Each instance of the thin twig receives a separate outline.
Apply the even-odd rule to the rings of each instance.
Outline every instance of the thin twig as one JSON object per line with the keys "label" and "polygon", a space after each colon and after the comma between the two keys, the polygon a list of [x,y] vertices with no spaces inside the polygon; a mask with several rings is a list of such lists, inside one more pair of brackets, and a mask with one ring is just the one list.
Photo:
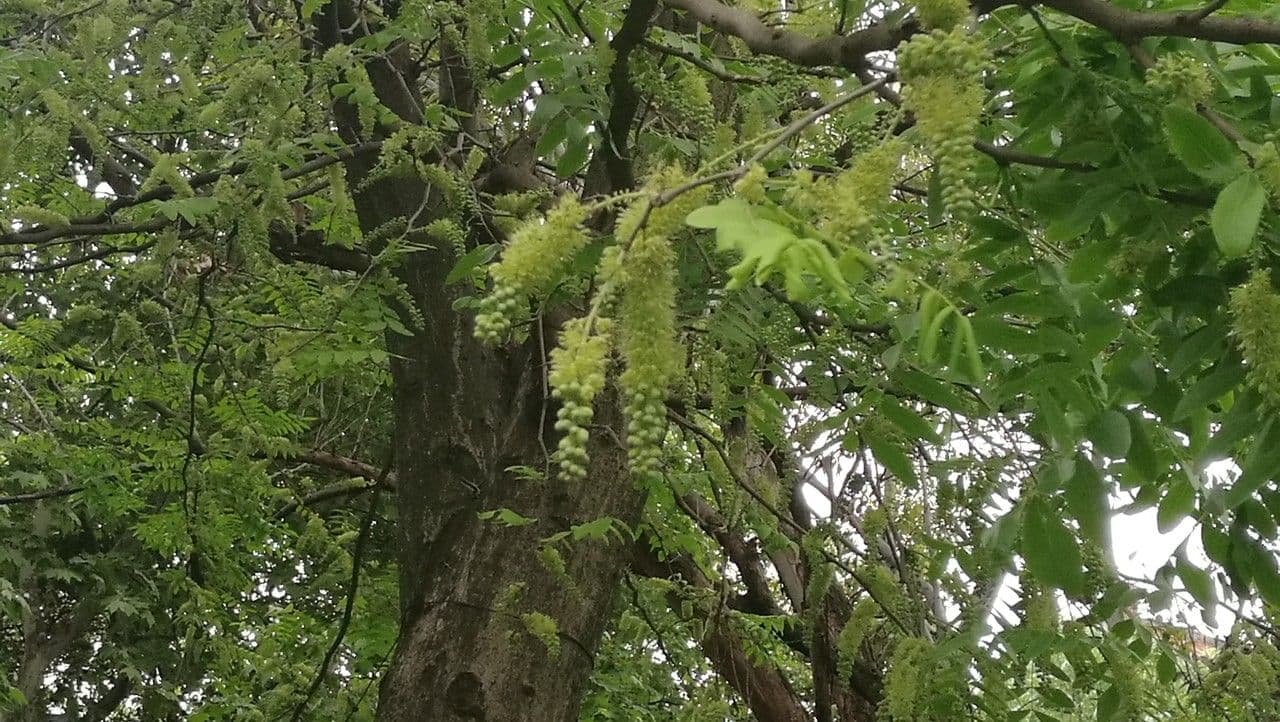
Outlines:
{"label": "thin twig", "polygon": [[73,486],[19,494],[10,496],[0,497],[0,506],[5,506],[23,503],[27,503],[52,498],[58,498],[73,495],[84,490],[85,487],[79,486]]}
{"label": "thin twig", "polygon": [[750,169],[792,138],[817,121],[844,106],[878,89],[888,82],[888,78],[881,78],[867,83],[854,90],[835,99],[794,121],[773,139],[740,165],[725,171],[691,181],[658,194],[651,202],[653,207],[661,207],[683,194],[703,186],[729,180],[734,180],[746,174]]}
{"label": "thin twig", "polygon": [[343,612],[335,638],[328,649],[306,694],[296,707],[291,718],[292,722],[298,722],[321,685],[337,652],[341,645],[349,628],[353,615],[364,551],[376,512],[381,493],[381,485],[385,482],[394,462],[394,456],[392,453],[380,474],[356,540],[352,555],[352,570]]}
{"label": "thin twig", "polygon": [[1224,7],[1229,0],[1215,0],[1195,12],[1187,13],[1180,17],[1181,21],[1187,24],[1197,24],[1218,10]]}

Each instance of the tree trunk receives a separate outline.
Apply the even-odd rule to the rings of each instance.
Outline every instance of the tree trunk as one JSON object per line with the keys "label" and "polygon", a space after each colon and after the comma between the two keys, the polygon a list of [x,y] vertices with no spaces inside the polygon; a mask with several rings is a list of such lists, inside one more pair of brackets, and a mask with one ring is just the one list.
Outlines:
{"label": "tree trunk", "polygon": [[[538,339],[538,326],[527,343],[489,350],[473,339],[471,314],[453,309],[462,285],[446,286],[445,279],[457,259],[455,250],[437,242],[434,249],[410,254],[398,271],[422,316],[423,327],[411,337],[389,335],[395,400],[394,450],[397,479],[399,557],[401,568],[401,631],[393,662],[380,687],[379,721],[422,720],[573,720],[631,547],[592,539],[561,546],[568,574],[553,574],[540,560],[541,540],[578,524],[609,516],[631,526],[639,519],[644,495],[631,481],[619,439],[605,429],[592,434],[592,463],[585,480],[531,479],[506,470],[515,465],[544,471],[554,441],[545,434],[555,410],[545,401],[541,349],[551,347],[555,338]],[[376,182],[356,195],[357,210],[366,233],[392,219],[412,217],[426,203],[425,219],[436,205],[424,183],[400,179]],[[558,653],[525,628],[524,614],[546,614],[557,626]],[[620,428],[617,398],[609,392],[596,404],[599,427]],[[516,527],[478,517],[481,512],[506,508],[536,521]],[[354,180],[366,177],[372,161],[356,159],[347,166]]]}
{"label": "tree trunk", "polygon": [[[618,584],[632,553],[627,542],[590,539],[557,546],[565,561],[563,572],[540,555],[546,537],[607,516],[633,528],[640,518],[644,495],[630,479],[621,440],[610,429],[621,429],[619,399],[610,391],[598,399],[588,475],[581,481],[564,481],[553,472],[540,479],[508,471],[513,465],[546,471],[554,441],[547,432],[556,411],[546,396],[543,350],[554,347],[554,324],[538,318],[526,343],[486,349],[473,338],[472,313],[454,309],[465,285],[445,283],[459,250],[415,231],[448,213],[446,200],[421,180],[400,178],[366,182],[377,159],[357,156],[346,163],[360,225],[367,235],[397,219],[411,222],[406,240],[422,247],[404,256],[396,270],[421,316],[422,328],[411,336],[388,334],[394,390],[394,449],[397,484],[401,609],[400,633],[392,663],[382,682],[377,717],[381,722],[480,720],[576,720],[584,686],[592,672],[594,652],[609,620]],[[475,89],[463,54],[447,33],[441,38],[440,103],[462,112],[463,131],[441,143],[438,157],[418,162],[460,163],[474,137]],[[378,99],[406,123],[423,122],[414,62],[399,45],[365,64]],[[322,45],[330,48],[361,32],[355,4],[335,1],[316,14],[315,26]],[[354,108],[341,99],[334,104],[338,129],[349,142],[366,136]],[[515,525],[479,517],[482,512],[508,509],[532,521]],[[483,223],[471,228],[475,242],[491,242]],[[466,17],[458,15],[455,29],[464,33]]]}

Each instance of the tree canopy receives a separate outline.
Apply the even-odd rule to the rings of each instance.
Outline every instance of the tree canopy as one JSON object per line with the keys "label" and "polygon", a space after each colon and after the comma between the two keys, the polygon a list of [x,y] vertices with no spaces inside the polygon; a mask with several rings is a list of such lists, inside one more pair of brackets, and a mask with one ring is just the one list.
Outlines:
{"label": "tree canopy", "polygon": [[[907,720],[1280,720],[1280,101],[1280,6],[1252,0],[0,0],[0,719],[24,720],[761,720],[765,722]],[[1157,558],[1149,570],[1116,553],[1118,540]]]}

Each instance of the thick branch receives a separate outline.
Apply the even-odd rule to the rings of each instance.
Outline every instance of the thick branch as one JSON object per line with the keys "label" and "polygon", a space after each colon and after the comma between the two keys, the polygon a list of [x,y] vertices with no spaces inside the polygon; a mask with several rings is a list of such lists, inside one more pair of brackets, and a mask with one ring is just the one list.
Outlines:
{"label": "thick branch", "polygon": [[633,0],[628,7],[622,23],[610,46],[613,51],[615,59],[610,71],[608,90],[610,98],[610,110],[603,141],[593,161],[588,183],[588,194],[601,194],[627,190],[635,186],[634,171],[628,149],[628,139],[639,105],[640,96],[630,78],[630,54],[644,40],[657,5],[657,0]]}
{"label": "thick branch", "polygon": [[[760,664],[747,655],[740,635],[733,628],[731,618],[717,612],[707,622],[707,630],[701,641],[701,648],[720,676],[746,700],[755,719],[765,722],[803,722],[809,718],[796,694],[778,668]],[[637,553],[633,563],[633,570],[645,576],[669,579],[681,579],[693,586],[709,590],[711,583],[693,561],[684,556],[661,560],[645,542],[641,541],[637,546]],[[681,608],[679,597],[671,596],[671,608],[678,613]]]}
{"label": "thick branch", "polygon": [[162,229],[174,222],[162,217],[157,217],[144,222],[104,223],[75,223],[66,226],[52,227],[43,227],[0,235],[0,245],[42,245],[61,238],[76,236],[96,237],[154,232]]}
{"label": "thick branch", "polygon": [[[362,478],[372,481],[377,481],[380,477],[381,469],[371,464],[325,451],[315,450],[301,453],[291,457],[290,460],[302,462],[345,473],[353,477]],[[386,481],[390,486],[394,487],[396,476],[392,473],[386,476]]]}
{"label": "thick branch", "polygon": [[291,233],[284,221],[277,219],[269,224],[268,233],[269,247],[273,255],[285,262],[300,261],[324,266],[336,270],[363,273],[372,265],[372,257],[362,249],[356,248],[351,249],[328,243],[324,233],[316,230],[296,229]]}
{"label": "thick branch", "polygon": [[746,590],[744,600],[749,611],[754,614],[771,616],[784,614],[774,599],[759,550],[754,542],[747,539],[735,530],[731,529],[727,520],[701,496],[691,493],[679,498],[681,505],[699,526],[716,540],[737,568],[741,579]]}
{"label": "thick branch", "polygon": [[63,269],[120,254],[136,254],[155,246],[154,241],[138,245],[122,247],[108,246],[92,251],[43,264],[27,267],[14,266],[6,268],[0,268],[0,274],[27,273],[25,274],[40,273]]}
{"label": "thick branch", "polygon": [[869,53],[893,49],[914,31],[914,25],[890,26],[880,23],[847,35],[832,35],[819,38],[766,25],[751,11],[727,6],[715,0],[664,0],[668,6],[683,10],[699,22],[720,32],[740,38],[755,53],[780,57],[804,66],[842,66],[851,69],[864,66]]}
{"label": "thick branch", "polygon": [[0,497],[0,506],[13,505],[23,503],[28,503],[51,498],[56,498],[73,495],[81,491],[85,488],[81,486],[71,486],[32,492],[23,493],[4,497]]}
{"label": "thick branch", "polygon": [[1072,16],[1106,31],[1124,40],[1131,40],[1153,36],[1174,36],[1237,44],[1262,43],[1280,43],[1280,22],[1254,17],[1225,17],[1187,11],[1148,12],[1125,9],[1105,0],[1043,0],[1039,4]]}

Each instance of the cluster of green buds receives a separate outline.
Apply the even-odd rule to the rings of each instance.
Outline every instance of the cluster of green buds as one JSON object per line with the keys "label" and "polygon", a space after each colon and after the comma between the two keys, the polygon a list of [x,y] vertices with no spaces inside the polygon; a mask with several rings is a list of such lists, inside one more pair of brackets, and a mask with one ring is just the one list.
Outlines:
{"label": "cluster of green buds", "polygon": [[565,325],[558,347],[551,352],[551,370],[548,377],[553,396],[561,402],[555,427],[562,435],[556,453],[562,474],[569,478],[581,478],[585,476],[588,459],[587,446],[590,424],[594,415],[593,402],[605,384],[612,321],[605,318],[595,319],[594,329],[588,317],[571,320]]}
{"label": "cluster of green buds", "polygon": [[953,215],[964,218],[976,211],[975,172],[976,153],[972,146],[981,115],[984,98],[981,76],[988,65],[987,51],[980,39],[969,32],[965,23],[967,11],[962,15],[941,11],[930,16],[935,20],[952,19],[957,22],[949,27],[938,25],[928,33],[915,36],[901,45],[898,50],[899,76],[904,83],[903,106],[915,115],[918,127],[927,148],[935,160],[940,177],[944,201]]}
{"label": "cluster of green buds", "polygon": [[899,168],[904,148],[898,141],[890,141],[872,148],[858,157],[852,167],[829,180],[818,180],[813,187],[813,205],[819,217],[819,226],[827,238],[842,247],[852,244],[864,246],[875,238],[875,220],[886,207],[890,199],[895,175]]}
{"label": "cluster of green buds", "polygon": [[1243,284],[1231,291],[1229,305],[1233,318],[1233,330],[1247,363],[1249,381],[1258,390],[1265,401],[1274,408],[1280,408],[1280,296],[1273,287],[1268,272],[1257,271]]}
{"label": "cluster of green buds", "polygon": [[475,336],[483,341],[495,344],[501,342],[516,321],[527,313],[529,298],[548,293],[559,279],[563,269],[589,240],[581,225],[587,216],[587,210],[575,197],[569,197],[557,204],[544,221],[534,220],[521,227],[512,237],[500,261],[489,267],[494,289],[481,302],[476,321]]}
{"label": "cluster of green buds", "polygon": [[1172,53],[1160,57],[1152,68],[1146,73],[1145,80],[1146,85],[1162,98],[1190,105],[1195,105],[1206,101],[1213,93],[1213,84],[1205,64],[1192,55],[1184,53]]}
{"label": "cluster of green buds", "polygon": [[970,16],[969,0],[916,0],[915,4],[917,13],[916,17],[924,28],[928,30],[939,29],[948,29],[966,24]]}
{"label": "cluster of green buds", "polygon": [[1259,147],[1254,156],[1254,162],[1255,170],[1264,188],[1273,201],[1280,199],[1280,151],[1274,138],[1270,138]]}

